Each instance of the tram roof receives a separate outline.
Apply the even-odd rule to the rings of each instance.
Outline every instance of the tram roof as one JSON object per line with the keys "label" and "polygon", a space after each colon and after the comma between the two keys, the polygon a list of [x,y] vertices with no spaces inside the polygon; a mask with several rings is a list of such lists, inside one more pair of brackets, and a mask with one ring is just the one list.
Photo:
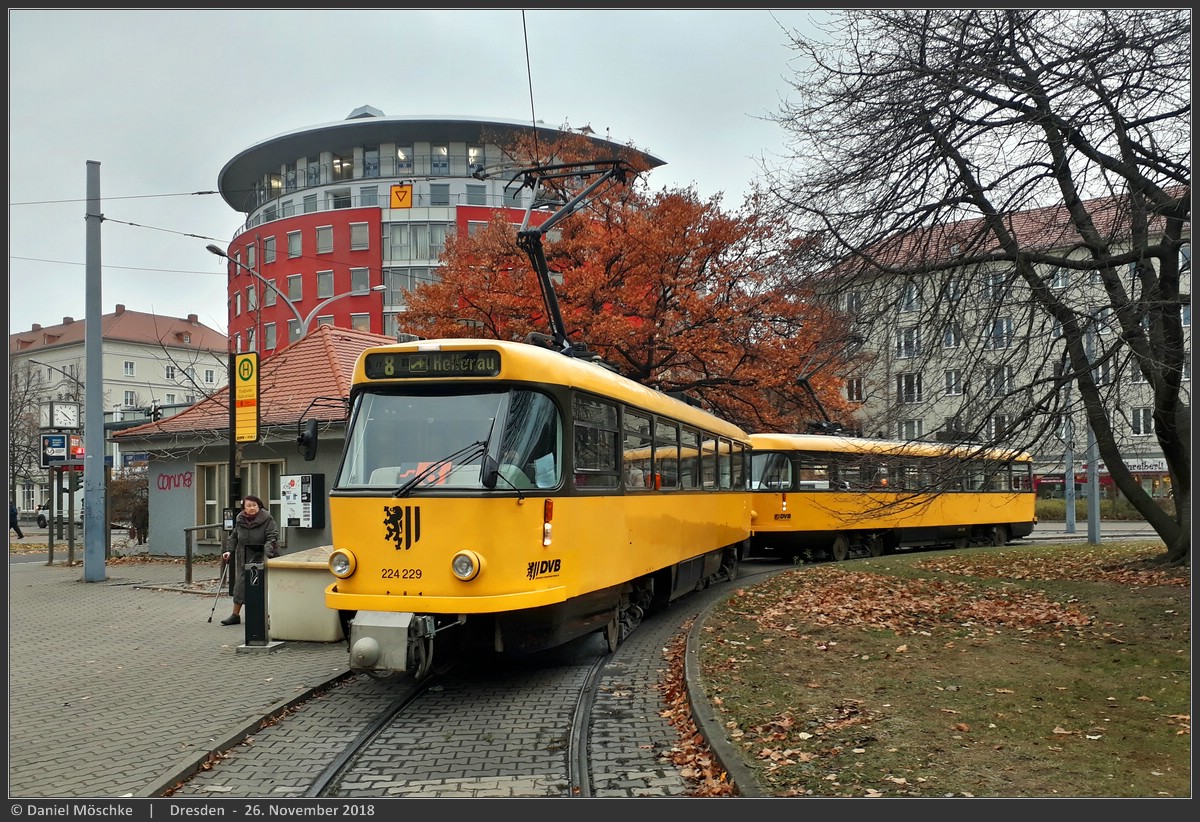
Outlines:
{"label": "tram roof", "polygon": [[1014,449],[1003,449],[965,444],[957,444],[860,438],[821,434],[756,433],[750,436],[752,448],[756,451],[766,450],[871,454],[883,456],[911,456],[977,458],[1004,460],[1030,461],[1033,457],[1029,453]]}

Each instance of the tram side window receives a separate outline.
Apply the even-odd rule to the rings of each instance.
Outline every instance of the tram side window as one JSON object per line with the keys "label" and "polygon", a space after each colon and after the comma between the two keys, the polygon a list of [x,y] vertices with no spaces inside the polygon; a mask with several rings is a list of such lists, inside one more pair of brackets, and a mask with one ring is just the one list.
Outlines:
{"label": "tram side window", "polygon": [[700,442],[699,433],[695,430],[684,428],[681,432],[681,442],[682,452],[679,465],[680,481],[680,486],[687,489],[696,489],[700,487]]}
{"label": "tram side window", "polygon": [[675,423],[657,419],[655,424],[654,477],[653,487],[663,489],[673,489],[679,487],[679,428]]}
{"label": "tram side window", "polygon": [[757,490],[788,491],[792,490],[792,477],[791,462],[784,454],[773,452],[756,454],[752,456],[752,487]]}
{"label": "tram side window", "polygon": [[830,489],[829,472],[829,465],[825,462],[803,457],[799,465],[799,489],[804,490],[826,490]]}
{"label": "tram side window", "polygon": [[732,487],[739,490],[745,490],[749,488],[748,459],[748,450],[740,443],[732,443]]}
{"label": "tram side window", "polygon": [[573,400],[573,435],[575,482],[577,487],[609,489],[618,487],[619,474],[618,451],[619,438],[618,433],[617,410],[616,405],[591,397],[576,395]]}
{"label": "tram side window", "polygon": [[720,482],[720,488],[726,490],[733,488],[732,473],[732,460],[731,441],[725,438],[720,438],[717,452]]}
{"label": "tram side window", "polygon": [[1033,487],[1032,478],[1032,465],[1028,463],[1016,463],[1011,465],[1012,475],[1012,490],[1016,491],[1027,492],[1031,491]]}
{"label": "tram side window", "polygon": [[626,488],[643,490],[650,486],[650,478],[654,468],[650,461],[651,451],[651,422],[649,416],[638,412],[626,410],[623,416],[623,472]]}

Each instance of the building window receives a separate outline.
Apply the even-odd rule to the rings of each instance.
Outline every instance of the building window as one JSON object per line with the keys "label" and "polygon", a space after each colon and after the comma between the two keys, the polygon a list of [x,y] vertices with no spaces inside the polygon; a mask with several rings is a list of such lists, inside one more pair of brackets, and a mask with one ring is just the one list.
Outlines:
{"label": "building window", "polygon": [[302,233],[299,231],[292,231],[287,234],[288,244],[288,258],[297,258],[301,256],[302,252]]}
{"label": "building window", "polygon": [[123,403],[125,407],[133,407],[137,405],[136,396],[136,392],[129,390],[123,391]]}
{"label": "building window", "polygon": [[445,241],[447,234],[451,231],[452,226],[448,224],[430,224],[429,229],[430,242],[429,255],[429,259],[436,259],[440,257],[444,249]]}
{"label": "building window", "polygon": [[263,239],[264,249],[264,264],[274,263],[276,259],[276,236],[270,236]]}
{"label": "building window", "polygon": [[317,272],[317,299],[323,299],[333,296],[334,292],[334,272],[331,270]]}
{"label": "building window", "polygon": [[857,290],[853,290],[845,293],[845,312],[855,317],[861,312],[863,300],[861,292]]}
{"label": "building window", "polygon": [[333,230],[332,226],[320,226],[316,228],[316,250],[318,254],[327,254],[333,252]]}
{"label": "building window", "polygon": [[246,307],[248,311],[252,311],[257,308],[257,291],[255,286],[251,285],[244,290]]}
{"label": "building window", "polygon": [[369,248],[369,227],[367,223],[350,223],[350,246],[351,250],[364,250]]}
{"label": "building window", "polygon": [[1056,319],[1052,321],[1051,334],[1051,339],[1058,339],[1062,338],[1064,331],[1061,320]]}
{"label": "building window", "polygon": [[287,278],[288,298],[292,303],[299,303],[303,298],[303,286],[302,288],[303,279],[303,275],[292,275]]}
{"label": "building window", "polygon": [[914,327],[897,329],[896,334],[896,354],[897,358],[910,358],[919,356],[920,352],[920,336],[919,329]]}
{"label": "building window", "polygon": [[857,402],[863,402],[863,382],[861,378],[849,378],[846,383],[846,393],[848,401]]}
{"label": "building window", "polygon": [[247,339],[247,351],[256,351],[255,343],[256,337],[254,326],[247,329],[246,337]]}
{"label": "building window", "polygon": [[468,174],[473,174],[477,171],[483,171],[484,167],[484,155],[482,147],[471,145],[467,147],[468,170]]}
{"label": "building window", "polygon": [[962,395],[962,383],[961,370],[956,368],[945,370],[944,377],[945,395]]}
{"label": "building window", "polygon": [[378,186],[367,186],[359,188],[359,205],[362,207],[373,207],[378,206],[379,202],[378,195]]}
{"label": "building window", "polygon": [[303,213],[315,213],[318,209],[318,194],[310,194],[303,197]]}
{"label": "building window", "polygon": [[993,415],[989,420],[988,431],[989,437],[994,441],[1002,440],[1010,431],[1011,420],[1009,415],[1001,413]]}
{"label": "building window", "polygon": [[318,327],[323,326],[332,326],[334,323],[334,318],[331,316],[321,316],[316,319],[316,324]]}
{"label": "building window", "polygon": [[132,361],[123,361],[123,377],[135,377],[135,363]]}
{"label": "building window", "polygon": [[986,274],[985,285],[985,298],[994,303],[1001,303],[1006,299],[1008,290],[1007,281],[1008,274],[1003,271],[993,271]]}
{"label": "building window", "polygon": [[441,176],[445,176],[449,174],[448,150],[448,146],[444,145],[432,145],[431,170],[431,174]]}
{"label": "building window", "polygon": [[278,293],[274,278],[266,281],[270,286],[264,289],[263,305],[267,306],[274,306],[277,301]]}
{"label": "building window", "polygon": [[469,205],[477,205],[482,206],[486,205],[486,185],[467,184],[466,189],[466,203]]}
{"label": "building window", "polygon": [[351,314],[351,327],[356,330],[370,332],[370,313],[363,313],[359,314]]}
{"label": "building window", "polygon": [[307,158],[306,168],[307,186],[314,187],[320,185],[321,179],[321,169],[319,156],[311,156]]}
{"label": "building window", "polygon": [[1096,365],[1094,372],[1094,379],[1097,385],[1107,385],[1112,383],[1113,379],[1113,364],[1111,360],[1104,360]]}
{"label": "building window", "polygon": [[955,277],[950,279],[945,283],[944,288],[945,299],[950,302],[954,302],[960,299],[962,295],[962,282],[959,278]]}
{"label": "building window", "polygon": [[1147,382],[1146,378],[1137,360],[1131,358],[1129,372],[1129,382],[1135,384],[1143,384]]}
{"label": "building window", "polygon": [[450,206],[449,184],[430,184],[430,206]]}
{"label": "building window", "polygon": [[338,182],[353,179],[353,160],[334,153],[332,156],[331,175],[331,182]]}
{"label": "building window", "polygon": [[475,236],[485,230],[488,224],[488,223],[481,221],[467,221],[468,236],[471,237]]}
{"label": "building window", "polygon": [[1010,346],[1013,338],[1013,322],[1011,317],[999,317],[994,319],[992,325],[990,333],[986,342],[986,347],[995,350],[1005,349]]}
{"label": "building window", "polygon": [[994,367],[988,378],[989,397],[997,397],[1006,395],[1011,389],[1013,377],[1013,370],[1011,366],[1007,365],[999,365]]}
{"label": "building window", "polygon": [[920,290],[918,284],[914,282],[908,282],[901,287],[900,302],[900,310],[903,312],[909,312],[919,310],[920,306]]}
{"label": "building window", "polygon": [[295,205],[294,200],[289,199],[284,201],[280,205],[280,216],[285,219],[295,216]]}
{"label": "building window", "polygon": [[256,245],[252,244],[246,248],[246,265],[250,270],[254,270],[256,266]]}
{"label": "building window", "polygon": [[1183,327],[1190,327],[1191,323],[1191,309],[1190,302],[1182,305],[1181,308],[1181,323]]}
{"label": "building window", "polygon": [[921,375],[917,373],[901,373],[896,376],[897,400],[899,404],[911,404],[920,402],[922,398],[922,390]]}
{"label": "building window", "polygon": [[235,316],[240,316],[242,312],[242,296],[241,292],[234,293],[234,299],[233,312]]}
{"label": "building window", "polygon": [[173,393],[164,393],[164,404],[171,405],[176,404],[176,395]]}
{"label": "building window", "polygon": [[396,151],[396,171],[400,176],[411,174],[413,170],[413,152],[411,146],[397,146]]}
{"label": "building window", "polygon": [[264,328],[264,345],[265,349],[270,350],[276,348],[276,327],[274,323],[267,323]]}
{"label": "building window", "polygon": [[176,379],[176,369],[174,365],[169,365],[164,367],[164,376],[166,380],[172,381]]}
{"label": "building window", "polygon": [[951,349],[960,347],[962,340],[962,335],[961,328],[956,324],[953,323],[946,326],[943,331],[943,348]]}
{"label": "building window", "polygon": [[204,382],[207,384],[213,384],[215,381],[215,371],[212,369],[205,369],[204,374]]}
{"label": "building window", "polygon": [[1150,435],[1154,433],[1153,426],[1152,409],[1149,407],[1136,407],[1132,409],[1130,422],[1133,435]]}
{"label": "building window", "polygon": [[368,292],[370,288],[369,274],[370,274],[369,268],[361,267],[359,268],[350,268],[351,282],[351,293],[358,293]]}
{"label": "building window", "polygon": [[329,195],[332,209],[346,209],[352,207],[352,198],[349,190],[338,191],[330,192]]}
{"label": "building window", "polygon": [[363,146],[363,177],[368,178],[378,178],[380,175],[380,154],[378,145]]}
{"label": "building window", "polygon": [[299,320],[292,319],[287,322],[288,343],[296,342],[300,337],[301,326]]}
{"label": "building window", "polygon": [[297,173],[297,164],[294,162],[285,163],[284,186],[285,192],[291,192],[295,190],[298,182]]}
{"label": "building window", "polygon": [[923,421],[919,419],[901,420],[898,426],[898,434],[900,439],[907,440],[917,440],[923,436]]}

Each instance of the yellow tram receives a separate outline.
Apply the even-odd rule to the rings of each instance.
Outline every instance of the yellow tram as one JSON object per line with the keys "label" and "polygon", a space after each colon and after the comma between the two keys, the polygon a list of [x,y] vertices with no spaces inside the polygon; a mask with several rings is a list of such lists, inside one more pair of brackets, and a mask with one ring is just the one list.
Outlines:
{"label": "yellow tram", "polygon": [[751,556],[788,556],[819,555],[842,561],[855,552],[877,556],[904,548],[927,546],[1003,545],[1012,538],[1030,535],[1036,523],[1031,457],[1028,453],[934,443],[874,440],[822,434],[753,434],[751,475],[752,517]]}
{"label": "yellow tram", "polygon": [[[645,611],[725,576],[732,579],[750,538],[749,434],[718,417],[618,375],[598,363],[526,343],[471,339],[421,340],[369,349],[359,357],[353,378],[345,451],[329,495],[333,549],[328,565],[337,579],[325,590],[326,606],[339,612],[349,647],[351,669],[381,675],[407,671],[420,678],[444,661],[466,646],[483,646],[501,653],[523,653],[552,647],[592,632],[602,632],[612,649],[637,625]],[[300,439],[314,453],[314,425]]]}

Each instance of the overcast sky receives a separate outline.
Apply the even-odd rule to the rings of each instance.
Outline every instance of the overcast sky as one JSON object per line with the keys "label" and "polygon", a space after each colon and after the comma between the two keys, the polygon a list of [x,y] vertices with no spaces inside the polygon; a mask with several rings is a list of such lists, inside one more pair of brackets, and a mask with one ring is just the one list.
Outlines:
{"label": "overcast sky", "polygon": [[526,10],[478,10],[349,10],[9,10],[9,333],[60,323],[64,317],[86,318],[86,189],[88,160],[100,163],[102,311],[110,314],[119,302],[132,310],[182,317],[192,313],[223,333],[226,329],[225,266],[204,248],[209,241],[224,246],[243,220],[215,192],[219,170],[238,152],[283,132],[343,120],[355,109],[368,104],[387,115],[484,117],[591,128],[667,161],[646,178],[653,188],[694,186],[704,199],[724,191],[726,208],[738,207],[759,172],[758,157],[776,157],[786,149],[782,129],[767,119],[787,96],[790,52],[784,28],[815,32],[810,10]]}

